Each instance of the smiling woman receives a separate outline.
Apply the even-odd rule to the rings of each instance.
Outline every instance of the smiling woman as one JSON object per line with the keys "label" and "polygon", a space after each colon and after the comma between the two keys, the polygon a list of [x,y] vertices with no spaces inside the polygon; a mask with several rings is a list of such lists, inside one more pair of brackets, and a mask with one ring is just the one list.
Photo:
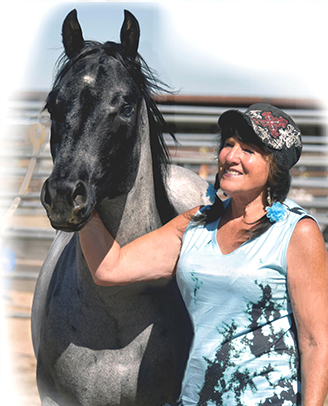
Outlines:
{"label": "smiling woman", "polygon": [[[301,134],[291,117],[275,107],[267,104],[255,104],[244,113],[234,110],[223,113],[220,118],[221,138],[218,181],[229,198],[223,203],[217,199],[213,205],[194,209],[177,217],[162,227],[121,248],[105,228],[95,211],[87,226],[80,232],[81,245],[95,283],[103,285],[123,284],[171,277],[176,273],[179,288],[193,323],[194,338],[184,376],[179,405],[188,406],[196,405],[249,404],[255,405],[280,404],[322,406],[328,389],[328,261],[326,248],[318,226],[311,216],[287,197],[290,183],[290,169],[300,158],[302,147]],[[126,262],[132,265],[128,273],[124,272]]]}
{"label": "smiling woman", "polygon": [[220,188],[226,195],[230,196],[244,192],[244,199],[250,201],[254,200],[254,195],[261,195],[262,191],[266,191],[269,172],[269,161],[268,154],[259,148],[252,144],[247,144],[239,140],[236,134],[226,139],[220,153],[219,160],[220,164],[219,169],[219,174]]}

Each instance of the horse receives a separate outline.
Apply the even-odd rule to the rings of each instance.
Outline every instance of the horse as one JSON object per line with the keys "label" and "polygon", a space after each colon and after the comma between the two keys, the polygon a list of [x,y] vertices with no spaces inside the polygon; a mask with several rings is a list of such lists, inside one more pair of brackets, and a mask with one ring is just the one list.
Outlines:
{"label": "horse", "polygon": [[130,406],[157,406],[177,400],[193,334],[191,324],[174,279],[101,288],[94,283],[81,250],[78,233],[88,221],[95,208],[105,225],[121,246],[161,226],[180,212],[200,204],[209,204],[215,192],[212,186],[190,171],[170,164],[162,133],[167,130],[165,122],[151,95],[161,86],[138,52],[140,29],[137,19],[126,10],[120,34],[121,43],[85,41],[76,10],[72,10],[64,20],[62,28],[64,54],[45,107],[49,111],[51,120],[51,151],[53,166],[51,174],[42,187],[41,200],[53,228],[58,231],[42,268],[36,285],[32,309],[32,339],[37,362],[37,384],[43,406]]}

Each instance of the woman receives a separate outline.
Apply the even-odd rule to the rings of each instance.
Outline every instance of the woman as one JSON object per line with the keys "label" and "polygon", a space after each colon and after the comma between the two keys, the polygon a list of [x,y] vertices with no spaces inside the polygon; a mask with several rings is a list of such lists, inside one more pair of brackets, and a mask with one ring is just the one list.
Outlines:
{"label": "woman", "polygon": [[289,116],[275,107],[267,104],[253,105],[244,113],[234,110],[226,111],[218,121],[222,131],[217,182],[228,199],[222,203],[219,199],[211,207],[195,208],[177,217],[162,227],[121,248],[107,231],[96,213],[80,234],[82,248],[95,282],[101,285],[114,285],[172,277],[176,273],[179,287],[193,323],[195,335],[184,377],[181,396],[182,405],[299,405],[302,392],[302,404],[307,406],[322,405],[328,389],[328,264],[326,247],[317,224],[311,216],[286,197],[290,186],[290,169],[299,159],[302,147],[300,131]]}

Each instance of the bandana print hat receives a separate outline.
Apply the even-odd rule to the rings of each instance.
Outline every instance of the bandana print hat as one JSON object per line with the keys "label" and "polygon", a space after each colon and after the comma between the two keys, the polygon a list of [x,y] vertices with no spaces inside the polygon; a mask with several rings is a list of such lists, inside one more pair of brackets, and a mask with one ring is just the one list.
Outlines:
{"label": "bandana print hat", "polygon": [[221,115],[218,122],[221,130],[233,126],[240,130],[242,138],[247,142],[259,145],[259,142],[272,150],[280,151],[283,159],[286,165],[290,169],[299,160],[302,149],[302,145],[301,132],[293,120],[286,113],[274,106],[264,103],[252,104],[244,113],[238,110],[228,110]]}

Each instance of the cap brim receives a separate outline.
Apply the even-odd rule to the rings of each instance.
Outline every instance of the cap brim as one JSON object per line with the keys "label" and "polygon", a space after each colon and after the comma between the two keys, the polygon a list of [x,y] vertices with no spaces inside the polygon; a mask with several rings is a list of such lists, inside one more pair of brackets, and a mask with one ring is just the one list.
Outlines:
{"label": "cap brim", "polygon": [[237,129],[242,140],[247,143],[251,143],[256,145],[263,146],[263,144],[259,138],[254,131],[251,123],[250,118],[240,111],[238,110],[228,110],[219,117],[218,122],[219,127],[223,133],[227,129],[232,127]]}

